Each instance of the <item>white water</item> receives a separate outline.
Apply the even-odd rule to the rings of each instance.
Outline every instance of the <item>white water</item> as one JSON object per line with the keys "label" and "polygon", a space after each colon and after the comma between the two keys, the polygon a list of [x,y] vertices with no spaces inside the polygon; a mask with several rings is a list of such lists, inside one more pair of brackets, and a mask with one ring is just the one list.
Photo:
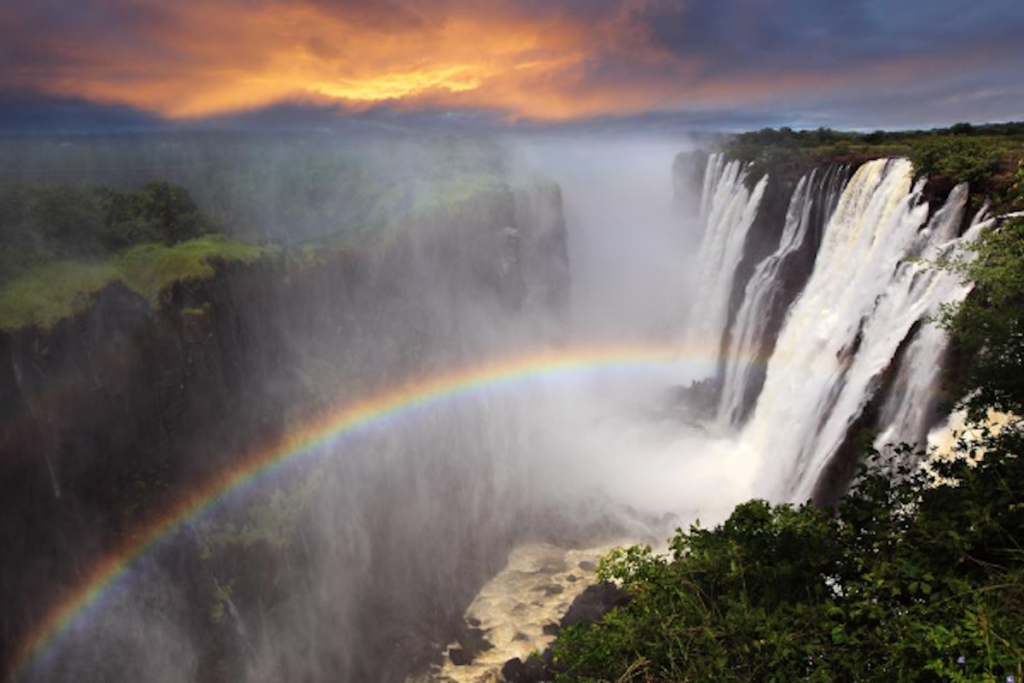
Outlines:
{"label": "white water", "polygon": [[[925,446],[934,422],[937,399],[936,394],[941,382],[942,365],[949,345],[949,337],[938,324],[923,324],[907,348],[894,386],[881,411],[880,424],[884,426],[875,442],[875,447],[881,449],[890,444],[903,442]],[[991,220],[983,221],[984,211],[975,217],[969,230],[961,240],[956,240],[956,229],[962,217],[968,197],[967,184],[961,184],[952,191],[941,214],[935,216],[935,239],[942,242],[933,246],[925,258],[932,261],[978,235],[992,224]],[[972,284],[963,284],[947,276],[942,278],[943,300],[951,303],[962,301],[972,289]],[[969,259],[974,254],[961,248],[960,255]]]}
{"label": "white water", "polygon": [[726,161],[723,154],[715,154],[710,157],[705,177],[701,213],[705,228],[705,235],[700,249],[697,291],[687,328],[687,349],[718,349],[727,323],[736,269],[742,259],[747,233],[754,221],[768,181],[767,175],[760,179],[752,191],[747,188],[748,166],[738,161]]}
{"label": "white water", "polygon": [[820,197],[826,209],[833,204],[840,189],[841,174],[826,173],[821,178],[816,170],[801,178],[795,189],[788,208],[780,243],[776,251],[757,266],[745,289],[743,302],[731,329],[729,349],[725,356],[725,371],[717,417],[720,429],[737,426],[740,420],[754,365],[761,361],[761,345],[763,331],[781,290],[780,272],[789,257],[802,248],[810,228],[812,211],[816,197]]}
{"label": "white water", "polygon": [[953,225],[958,224],[962,204],[941,212],[924,228],[929,208],[919,201],[923,183],[913,184],[911,163],[903,159],[871,161],[860,168],[848,184],[826,229],[815,267],[807,286],[788,315],[767,370],[766,381],[751,421],[740,437],[742,447],[760,454],[762,463],[757,493],[774,500],[803,500],[810,496],[821,473],[878,387],[879,381],[914,324],[944,301],[959,295],[956,275],[924,267],[908,258],[954,247],[946,240]]}

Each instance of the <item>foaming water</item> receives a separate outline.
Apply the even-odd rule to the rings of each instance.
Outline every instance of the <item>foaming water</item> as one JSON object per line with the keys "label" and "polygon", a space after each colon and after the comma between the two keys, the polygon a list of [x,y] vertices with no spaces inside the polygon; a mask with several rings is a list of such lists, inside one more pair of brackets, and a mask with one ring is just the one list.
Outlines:
{"label": "foaming water", "polygon": [[[958,246],[948,238],[963,212],[964,193],[954,191],[946,208],[928,221],[928,205],[919,201],[923,182],[913,183],[910,162],[901,159],[870,161],[858,170],[844,192],[826,230],[812,277],[788,317],[767,370],[766,382],[751,420],[741,439],[764,456],[756,490],[773,499],[804,500],[814,492],[820,476],[881,384],[882,376],[913,327],[942,303],[964,295],[957,275],[918,263],[916,256],[935,256]],[[976,229],[962,239],[974,239]]]}
{"label": "foaming water", "polygon": [[822,171],[816,170],[800,179],[790,201],[780,242],[775,252],[757,266],[745,289],[744,296],[729,336],[729,347],[725,357],[724,376],[717,414],[719,429],[740,426],[752,388],[762,369],[753,365],[750,359],[762,356],[762,347],[767,345],[764,337],[766,328],[782,293],[785,269],[794,267],[794,257],[812,237],[810,234],[815,213],[827,217],[833,209],[843,185],[845,173],[840,167]]}
{"label": "foaming water", "polygon": [[[309,493],[274,515],[296,519],[280,556],[266,555],[255,579],[251,565],[200,563],[194,574],[216,595],[235,656],[229,674],[248,681],[396,679],[411,664],[444,654],[453,623],[469,614],[505,647],[479,662],[493,667],[501,655],[547,644],[540,621],[551,619],[587,581],[570,588],[569,567],[615,543],[658,540],[690,522],[718,523],[740,502],[756,495],[776,500],[804,500],[879,386],[899,349],[907,345],[902,397],[929,392],[945,340],[919,322],[941,304],[967,295],[957,279],[915,262],[946,255],[982,230],[980,223],[956,238],[967,192],[960,187],[930,220],[906,160],[869,162],[848,183],[824,232],[814,271],[787,318],[771,358],[761,358],[754,340],[788,255],[806,240],[814,175],[800,181],[776,252],[753,270],[725,357],[720,357],[735,275],[769,179],[750,185],[747,166],[713,155],[705,175],[703,199],[694,196],[685,224],[673,212],[669,172],[676,145],[593,146],[586,142],[532,146],[526,156],[560,182],[569,230],[573,320],[554,340],[537,333],[552,321],[519,321],[432,261],[410,260],[402,293],[383,310],[375,300],[369,320],[386,321],[356,336],[344,354],[351,368],[333,378],[394,377],[391,383],[338,405],[320,420],[296,425],[287,437],[234,459],[239,469],[222,472],[146,526],[63,596],[25,648],[26,680],[62,680],[88,669],[94,679],[195,680],[203,648],[173,609],[182,582],[162,568],[162,549],[211,548],[211,539],[251,522],[255,501],[289,500],[278,493]],[[679,386],[714,375],[725,363],[726,391],[704,420],[687,411]],[[765,371],[765,383],[747,427],[736,431],[736,413],[750,370]],[[927,415],[883,409],[892,437],[925,429]],[[514,596],[538,587],[559,586],[548,602],[526,604]],[[391,376],[392,366],[411,355],[420,374]],[[503,228],[506,251],[521,243],[519,229]],[[424,243],[412,251],[423,260],[434,252]],[[698,255],[695,224],[706,228]],[[502,618],[525,604],[523,619]],[[343,395],[344,381],[323,387]],[[507,269],[515,260],[488,260]]]}
{"label": "foaming water", "polygon": [[742,259],[747,233],[754,222],[769,179],[767,175],[760,177],[751,191],[747,186],[749,165],[736,160],[728,161],[723,153],[710,156],[705,177],[704,192],[701,207],[701,216],[706,226],[700,252],[695,296],[686,331],[687,344],[720,344],[727,323],[736,269]]}

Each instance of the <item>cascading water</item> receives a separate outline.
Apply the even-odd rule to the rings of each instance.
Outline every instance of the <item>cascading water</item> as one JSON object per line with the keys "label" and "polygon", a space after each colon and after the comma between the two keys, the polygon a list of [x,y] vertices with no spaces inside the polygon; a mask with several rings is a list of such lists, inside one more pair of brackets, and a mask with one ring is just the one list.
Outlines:
{"label": "cascading water", "polygon": [[768,176],[762,177],[750,191],[747,186],[749,166],[738,161],[726,161],[724,154],[715,154],[710,157],[705,175],[701,212],[706,229],[699,256],[700,269],[698,288],[687,331],[689,348],[718,348],[728,319],[729,309],[736,269],[742,259],[747,233],[754,221],[768,182]]}
{"label": "cascading water", "polygon": [[772,349],[764,336],[765,328],[782,292],[783,284],[780,275],[792,264],[793,258],[804,246],[812,227],[812,213],[816,202],[821,204],[821,213],[826,216],[832,210],[839,195],[845,175],[840,168],[833,168],[822,173],[816,170],[800,179],[795,189],[787,211],[784,229],[777,250],[758,265],[746,286],[742,303],[731,330],[728,352],[724,355],[725,369],[717,416],[720,428],[736,427],[741,421],[747,402],[758,388],[754,375],[760,372],[764,354]]}
{"label": "cascading water", "polygon": [[861,167],[848,184],[825,231],[814,271],[805,289],[790,312],[768,366],[765,384],[750,423],[740,437],[744,446],[762,454],[762,474],[759,478],[759,494],[773,499],[804,500],[814,492],[819,477],[878,388],[882,376],[914,325],[942,302],[961,296],[958,277],[945,271],[924,267],[910,258],[951,249],[975,235],[973,231],[960,240],[947,240],[962,216],[964,192],[953,193],[947,206],[926,225],[928,206],[919,202],[924,181],[915,184],[909,160],[872,160]]}
{"label": "cascading water", "polygon": [[[949,345],[948,335],[939,325],[925,323],[916,333],[907,348],[900,364],[899,373],[882,408],[879,421],[883,428],[875,442],[875,447],[881,449],[890,444],[902,442],[923,445],[936,421],[937,388],[940,383],[943,364]],[[956,239],[956,230],[968,199],[968,186],[962,183],[952,191],[941,214],[935,217],[936,239],[943,242],[932,247],[925,257],[929,262],[947,255],[962,241]],[[970,292],[973,285],[953,282],[948,276],[943,278],[944,300],[952,303],[962,301]],[[984,209],[976,217],[962,240],[970,240],[992,225],[992,219],[986,219]],[[970,258],[973,254],[961,253],[962,258]]]}
{"label": "cascading water", "polygon": [[[437,663],[450,640],[471,626],[491,629],[489,671],[500,671],[501,654],[521,645],[520,633],[503,622],[527,608],[553,620],[566,604],[544,602],[549,588],[579,581],[567,551],[542,544],[512,551],[505,579],[471,600],[515,546],[526,541],[575,545],[663,538],[662,530],[697,518],[714,523],[753,494],[797,501],[808,497],[868,405],[878,401],[883,376],[898,362],[899,374],[881,409],[882,441],[917,440],[931,420],[929,397],[947,341],[938,327],[920,322],[943,302],[961,300],[969,290],[954,274],[923,265],[959,248],[987,225],[979,222],[957,239],[968,193],[959,186],[930,221],[907,160],[868,162],[843,189],[847,173],[836,168],[807,174],[792,193],[778,247],[753,270],[728,335],[730,310],[752,254],[749,244],[768,184],[767,176],[749,188],[750,166],[718,154],[707,160],[701,209],[705,232],[689,342],[683,362],[648,362],[627,349],[624,366],[547,375],[533,367],[528,385],[479,387],[465,400],[421,406],[404,422],[388,422],[316,448],[311,468],[268,482],[254,495],[165,541],[173,556],[195,561],[143,562],[88,623],[79,621],[24,680],[79,680],[83,671],[108,680],[396,680]],[[560,191],[549,186],[508,204],[488,202],[458,209],[462,230],[430,234],[455,220],[446,214],[409,232],[355,273],[345,302],[326,268],[299,290],[311,296],[281,299],[274,315],[289,321],[287,373],[263,370],[262,385],[302,383],[300,395],[322,394],[339,406],[410,377],[431,377],[518,354],[601,342],[675,347],[659,293],[687,291],[675,286],[685,245],[674,253],[671,214],[636,199],[649,178],[633,174],[623,183],[621,164],[604,179],[589,170],[602,167],[600,156],[561,169],[574,231],[572,260],[566,259]],[[750,421],[735,439],[714,439],[661,402],[665,377],[707,371],[726,342],[719,423],[736,429],[747,402],[765,380]],[[564,327],[569,263],[573,264],[574,329]],[[545,643],[547,623],[526,623],[530,650]],[[280,546],[239,546],[261,532]],[[772,354],[762,379],[751,361]],[[517,582],[527,573],[545,593]],[[799,260],[799,284],[785,281]],[[813,270],[805,259],[821,241]],[[579,166],[589,169],[582,182],[572,182]],[[779,314],[802,288],[784,320]],[[621,230],[635,223],[644,233]]]}

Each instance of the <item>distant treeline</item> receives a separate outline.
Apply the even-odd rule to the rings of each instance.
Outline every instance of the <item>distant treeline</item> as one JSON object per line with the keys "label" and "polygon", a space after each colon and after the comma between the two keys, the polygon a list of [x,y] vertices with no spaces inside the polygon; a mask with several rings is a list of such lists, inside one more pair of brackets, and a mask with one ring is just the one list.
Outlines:
{"label": "distant treeline", "polygon": [[247,241],[299,242],[332,234],[373,229],[410,209],[424,192],[423,184],[446,183],[469,176],[505,176],[508,164],[502,147],[481,138],[448,136],[425,138],[379,134],[360,135],[324,133],[188,133],[14,137],[0,138],[0,184],[13,182],[70,184],[99,183],[136,191],[152,180],[168,181],[186,188],[200,210],[232,236]]}
{"label": "distant treeline", "polygon": [[754,175],[758,177],[784,159],[803,157],[814,163],[833,161],[858,163],[870,158],[890,156],[905,156],[913,162],[916,175],[942,179],[948,183],[969,182],[974,192],[986,195],[997,202],[1002,202],[1013,174],[1024,153],[1024,123],[1012,123],[977,125],[960,123],[948,128],[928,130],[853,132],[821,128],[813,130],[767,129],[739,134],[728,139],[723,146],[732,157],[752,162]]}
{"label": "distant treeline", "polygon": [[185,188],[162,181],[150,181],[137,191],[126,190],[104,184],[52,184],[0,183],[0,284],[38,266],[61,259],[94,260],[135,245],[154,243],[172,245],[213,231],[216,225],[201,213]]}

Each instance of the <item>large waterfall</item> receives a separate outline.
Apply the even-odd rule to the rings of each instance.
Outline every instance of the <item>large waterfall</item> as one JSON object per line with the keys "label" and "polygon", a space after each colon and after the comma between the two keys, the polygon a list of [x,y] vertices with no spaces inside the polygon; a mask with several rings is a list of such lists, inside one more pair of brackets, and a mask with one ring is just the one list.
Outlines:
{"label": "large waterfall", "polygon": [[747,188],[749,166],[736,160],[728,161],[723,154],[715,154],[710,157],[704,185],[701,213],[707,228],[699,259],[700,267],[698,290],[687,333],[689,344],[702,349],[709,345],[717,349],[727,322],[735,271],[741,260],[747,232],[754,221],[768,181],[767,177],[761,178],[751,191]]}
{"label": "large waterfall", "polygon": [[[992,224],[982,212],[963,233],[969,188],[956,186],[940,206],[924,202],[926,184],[903,158],[814,168],[804,157],[771,163],[770,175],[725,154],[684,156],[670,188],[665,168],[676,143],[617,147],[545,140],[526,146],[496,188],[395,219],[378,241],[337,250],[333,242],[217,273],[210,281],[171,290],[157,313],[115,282],[75,324],[0,342],[0,395],[26,396],[17,431],[0,432],[0,463],[8,514],[0,532],[0,579],[0,667],[17,666],[20,680],[276,681],[281,680],[495,681],[505,662],[546,648],[569,604],[597,578],[594,561],[610,544],[659,543],[675,528],[697,521],[715,525],[753,495],[776,502],[828,498],[849,482],[853,436],[921,443],[938,418],[936,389],[950,340],[928,317],[970,291],[957,274],[934,266]],[[136,527],[132,505],[143,499],[157,511],[191,488],[216,491],[218,501],[144,529],[151,551],[130,545],[103,560],[122,530],[108,519],[124,510],[126,532]],[[40,451],[34,468],[4,456],[15,442]],[[58,455],[63,497],[53,498],[44,457]],[[73,588],[75,613],[49,608],[43,599]],[[39,622],[56,634],[8,655]],[[691,226],[705,229],[698,255],[691,247]],[[117,495],[90,498],[98,481]],[[689,308],[691,319],[682,334],[678,315]]]}
{"label": "large waterfall", "polygon": [[[922,201],[923,180],[915,182],[910,162],[903,159],[867,161],[843,188],[838,176],[813,171],[801,179],[793,192],[777,249],[753,269],[721,357],[721,388],[717,419],[720,428],[736,430],[737,447],[757,453],[762,464],[754,493],[775,500],[804,500],[816,493],[831,464],[872,402],[888,395],[872,425],[881,432],[876,443],[922,440],[932,421],[933,396],[947,342],[942,330],[926,320],[942,303],[961,300],[969,290],[955,274],[931,264],[974,238],[984,225],[978,221],[959,238],[968,195],[966,185],[953,189],[943,207],[929,217],[929,205]],[[745,172],[739,164],[716,157],[709,164],[705,181],[704,213],[707,219],[703,269],[709,289],[701,292],[691,325],[705,334],[721,334],[727,317],[721,302],[729,300],[732,284],[721,289],[712,274],[733,276],[738,258],[731,250],[746,241],[761,192],[746,193],[735,180]],[[810,211],[814,201],[835,207],[825,225],[810,278],[788,311],[769,358],[763,358],[761,333],[788,258],[807,238]],[[755,387],[747,385],[761,365],[765,380],[748,423],[740,428],[744,402]]]}
{"label": "large waterfall", "polygon": [[[941,372],[949,344],[949,337],[938,325],[926,324],[919,328],[907,348],[891,390],[882,408],[879,424],[882,428],[875,442],[877,449],[901,441],[925,445],[929,431],[934,425],[937,400],[937,388],[941,383]],[[938,231],[926,257],[931,260],[951,254],[962,240],[956,240],[955,227],[966,206],[968,192],[966,185],[959,185],[952,192],[943,210],[944,215],[936,216],[935,223]],[[947,302],[961,301],[969,292],[973,285],[958,282],[946,275],[936,285],[942,288],[941,295]],[[963,240],[973,239],[983,230],[992,225],[992,219],[984,220],[983,210],[974,220]],[[973,255],[968,252],[960,256],[968,258]]]}
{"label": "large waterfall", "polygon": [[815,170],[799,180],[788,207],[783,232],[777,250],[758,265],[746,286],[741,307],[730,332],[728,351],[725,356],[725,372],[718,412],[719,426],[726,427],[740,423],[751,388],[759,388],[755,375],[763,382],[762,358],[771,345],[764,339],[765,328],[782,292],[781,276],[785,268],[791,267],[794,255],[803,248],[811,230],[812,210],[818,202],[822,211],[831,212],[839,193],[844,175],[841,168],[832,168],[823,173]]}

